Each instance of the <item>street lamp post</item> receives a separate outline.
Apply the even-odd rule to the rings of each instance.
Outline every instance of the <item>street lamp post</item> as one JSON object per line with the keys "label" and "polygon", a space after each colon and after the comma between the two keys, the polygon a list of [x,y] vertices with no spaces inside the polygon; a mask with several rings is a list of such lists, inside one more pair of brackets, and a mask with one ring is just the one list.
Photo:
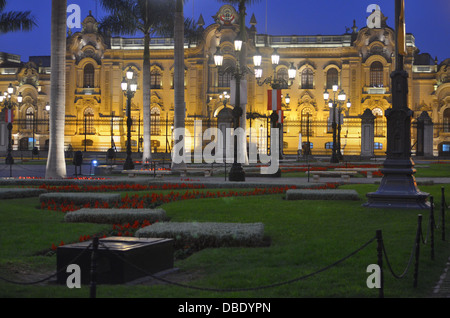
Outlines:
{"label": "street lamp post", "polygon": [[[258,50],[253,57],[255,78],[257,79],[257,83],[260,87],[265,84],[269,84],[272,90],[278,90],[281,92],[282,89],[288,89],[291,87],[296,76],[296,69],[291,62],[288,72],[288,81],[284,78],[278,78],[276,75],[276,68],[278,65],[280,60],[280,56],[275,48],[271,56],[271,60],[273,68],[273,75],[261,81],[262,76],[263,72],[261,65],[262,61],[262,57]],[[279,116],[283,116],[277,113],[278,108],[278,104],[275,107],[277,110],[273,109],[274,106],[272,105],[272,113],[270,116],[272,129],[279,128],[278,125]],[[282,144],[280,141],[279,148],[279,156],[281,160],[282,154]],[[282,170],[278,169],[274,176],[281,176],[281,171]],[[289,94],[287,94],[286,104],[289,104],[290,100]],[[281,130],[281,135],[283,132]]]}
{"label": "street lamp post", "polygon": [[133,78],[134,74],[133,70],[130,67],[126,73],[126,78],[123,78],[121,85],[122,91],[123,89],[124,94],[127,98],[126,112],[127,120],[127,142],[126,159],[123,168],[125,170],[130,170],[134,169],[134,164],[132,160],[131,141],[131,128],[132,124],[131,111],[131,100],[134,96],[137,89],[137,84]]}
{"label": "street lamp post", "polygon": [[[328,102],[329,107],[333,110],[333,117],[332,124],[333,138],[332,155],[330,161],[332,163],[338,163],[343,157],[341,151],[340,135],[341,127],[341,113],[343,109],[342,104],[346,99],[346,95],[342,89],[338,94],[338,98],[336,100],[336,93],[338,90],[338,85],[332,85],[333,94],[333,98],[328,98],[331,96],[326,89],[323,95],[324,100]],[[347,110],[351,107],[350,99],[347,102]],[[336,120],[336,115],[338,115],[338,120]]]}
{"label": "street lamp post", "polygon": [[[8,142],[7,155],[5,160],[5,164],[10,165],[10,177],[12,177],[12,166],[14,163],[14,159],[12,155],[12,145],[13,111],[14,107],[17,105],[12,99],[12,94],[14,93],[14,89],[11,82],[6,90],[3,95],[0,91],[0,104],[2,104],[7,113],[6,116],[6,121],[8,122],[7,126],[8,132]],[[23,100],[21,92],[17,97],[17,104],[21,104]]]}
{"label": "street lamp post", "polygon": [[[235,79],[235,83],[236,87],[235,92],[235,104],[232,111],[233,117],[233,125],[235,130],[240,127],[240,122],[243,111],[240,104],[240,88],[241,80],[245,75],[248,71],[247,68],[241,68],[239,55],[241,51],[243,42],[238,35],[234,42],[235,51],[237,54],[236,64],[236,68],[232,69],[227,68],[223,72],[232,72]],[[241,163],[237,160],[237,145],[238,141],[235,133],[234,140],[234,157],[232,166],[229,173],[229,181],[245,181],[245,172],[242,167]],[[215,65],[219,67],[223,66],[223,56],[220,52],[218,47],[214,57]]]}

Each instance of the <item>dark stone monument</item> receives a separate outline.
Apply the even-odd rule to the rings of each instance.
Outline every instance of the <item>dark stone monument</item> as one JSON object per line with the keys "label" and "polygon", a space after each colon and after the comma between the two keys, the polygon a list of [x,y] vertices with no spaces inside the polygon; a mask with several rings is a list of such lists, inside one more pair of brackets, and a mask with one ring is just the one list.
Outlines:
{"label": "dark stone monument", "polygon": [[[383,174],[379,189],[375,192],[366,194],[368,201],[364,206],[378,208],[402,208],[429,209],[430,205],[427,201],[429,194],[420,191],[417,186],[415,179],[413,175],[416,171],[414,168],[414,163],[411,157],[411,120],[414,113],[408,107],[407,103],[408,87],[408,73],[404,70],[403,63],[403,56],[398,53],[399,42],[397,47],[396,70],[391,74],[392,82],[392,108],[386,110],[385,115],[387,118],[387,155],[381,170]],[[402,12],[401,7],[401,2],[396,0],[396,29],[398,34],[401,21],[400,20]]]}
{"label": "dark stone monument", "polygon": [[[101,284],[121,284],[135,280],[156,273],[173,268],[174,259],[173,250],[173,240],[162,238],[111,237],[100,239],[97,254],[96,283]],[[82,284],[89,284],[91,275],[91,254],[92,248],[86,249],[92,242],[87,241],[83,242],[59,246],[57,249],[57,283],[62,284],[66,284],[66,280],[71,273],[66,272],[67,266],[71,264],[76,264],[80,266]]]}

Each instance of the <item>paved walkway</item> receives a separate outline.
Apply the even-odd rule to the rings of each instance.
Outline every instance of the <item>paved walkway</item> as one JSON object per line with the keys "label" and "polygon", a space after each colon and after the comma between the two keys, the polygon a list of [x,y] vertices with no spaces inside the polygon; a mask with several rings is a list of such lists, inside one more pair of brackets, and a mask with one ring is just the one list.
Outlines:
{"label": "paved walkway", "polygon": [[[223,176],[214,176],[210,177],[198,176],[189,176],[185,177],[175,176],[166,176],[162,179],[155,179],[151,176],[137,176],[131,178],[125,175],[113,176],[104,176],[114,180],[122,180],[125,182],[139,183],[140,181],[148,183],[151,180],[158,180],[162,182],[184,182],[188,181],[194,183],[221,185],[223,187],[242,186],[244,185],[250,187],[254,186],[271,184],[275,186],[282,185],[296,185],[315,184],[311,175],[309,179],[306,177],[295,178],[283,177],[278,178],[262,177],[246,177],[245,183],[239,182],[230,182]],[[13,179],[24,178],[44,178],[46,166],[42,164],[38,164],[34,165],[29,163],[25,164],[17,163],[11,167],[0,163],[0,180],[9,180],[11,175]],[[434,288],[430,293],[430,297],[437,298],[450,298],[450,256],[444,270]],[[435,184],[445,184],[450,185],[450,171],[447,176],[437,178],[416,178],[418,185],[431,181]],[[351,178],[349,183],[364,184],[375,184],[380,182],[382,178],[362,178]],[[88,165],[83,165],[81,173],[83,177],[95,177],[93,174],[93,168]],[[336,182],[341,182],[342,178],[327,178],[321,177],[319,183]],[[67,165],[67,176],[74,176],[75,171],[73,165]],[[139,165],[135,168],[139,169]]]}

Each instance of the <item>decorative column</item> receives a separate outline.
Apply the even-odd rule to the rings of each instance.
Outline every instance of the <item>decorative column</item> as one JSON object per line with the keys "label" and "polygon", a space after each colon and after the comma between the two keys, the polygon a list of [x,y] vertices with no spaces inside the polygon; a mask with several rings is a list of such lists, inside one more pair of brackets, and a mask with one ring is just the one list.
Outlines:
{"label": "decorative column", "polygon": [[403,55],[407,54],[403,52],[404,44],[404,36],[401,31],[404,30],[404,9],[402,0],[396,0],[396,25],[397,43],[396,70],[391,74],[392,84],[392,108],[386,110],[385,115],[387,119],[387,146],[386,159],[381,170],[383,174],[379,189],[375,192],[366,194],[368,201],[364,206],[368,207],[387,208],[430,209],[430,204],[427,200],[429,194],[420,191],[417,186],[415,179],[413,175],[416,171],[414,168],[414,163],[411,157],[411,120],[414,113],[408,107],[407,103],[408,91],[408,74],[404,69]]}

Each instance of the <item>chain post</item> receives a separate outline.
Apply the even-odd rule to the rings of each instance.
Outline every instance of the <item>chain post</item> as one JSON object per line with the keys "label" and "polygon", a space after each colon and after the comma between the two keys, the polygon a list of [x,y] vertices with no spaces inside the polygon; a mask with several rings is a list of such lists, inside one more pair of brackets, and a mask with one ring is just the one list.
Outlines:
{"label": "chain post", "polygon": [[383,244],[382,233],[381,229],[376,231],[377,245],[377,263],[380,269],[380,283],[379,294],[379,298],[384,298],[384,285],[383,264]]}
{"label": "chain post", "polygon": [[418,216],[418,223],[416,237],[415,256],[415,261],[414,278],[413,287],[415,288],[417,287],[418,277],[419,262],[420,252],[421,235],[422,229],[422,216],[420,213]]}
{"label": "chain post", "polygon": [[90,298],[96,298],[96,294],[97,274],[97,263],[99,239],[98,237],[94,237],[93,242],[93,244],[91,256],[91,270],[90,275],[91,273],[90,288]]}

